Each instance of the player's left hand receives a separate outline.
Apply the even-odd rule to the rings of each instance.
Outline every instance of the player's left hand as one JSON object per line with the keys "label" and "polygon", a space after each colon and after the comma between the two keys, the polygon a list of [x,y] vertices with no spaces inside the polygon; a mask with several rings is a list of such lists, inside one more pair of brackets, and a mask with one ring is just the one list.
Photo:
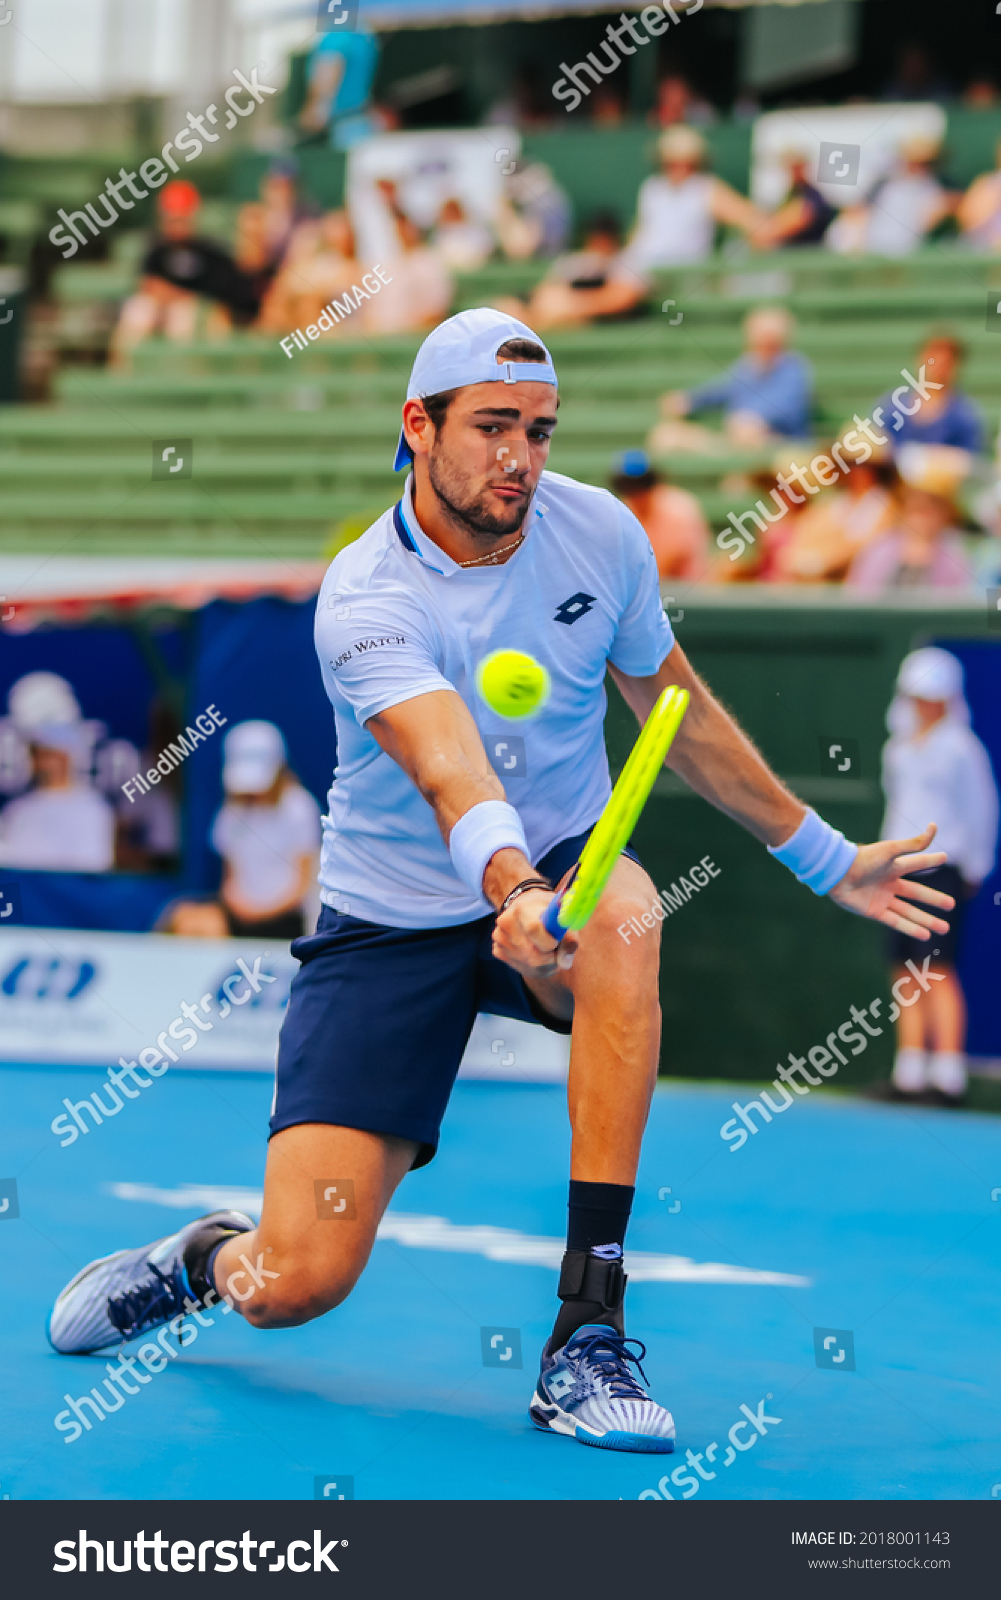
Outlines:
{"label": "player's left hand", "polygon": [[892,840],[861,846],[850,870],[829,892],[830,898],[850,912],[882,923],[903,934],[923,940],[929,939],[932,932],[948,933],[948,924],[921,906],[935,907],[946,912],[955,906],[954,898],[917,881],[910,881],[907,875],[941,866],[947,859],[945,851],[929,852],[927,848],[937,831],[932,823],[920,835],[908,840]]}
{"label": "player's left hand", "polygon": [[524,975],[546,977],[571,967],[579,935],[568,929],[558,947],[541,921],[552,899],[552,894],[544,890],[531,890],[519,896],[505,913],[497,918],[493,929],[492,950],[494,955]]}

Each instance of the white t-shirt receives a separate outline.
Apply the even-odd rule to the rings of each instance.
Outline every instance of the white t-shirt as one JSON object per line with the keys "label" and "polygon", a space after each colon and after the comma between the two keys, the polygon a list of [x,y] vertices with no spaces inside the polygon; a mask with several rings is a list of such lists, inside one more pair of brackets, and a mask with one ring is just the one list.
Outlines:
{"label": "white t-shirt", "polygon": [[715,226],[711,205],[714,180],[709,175],[695,173],[676,184],[663,174],[654,174],[643,181],[638,192],[636,229],[620,260],[641,274],[655,267],[702,260],[709,256],[713,245]]}
{"label": "white t-shirt", "polygon": [[243,804],[227,799],[214,820],[210,844],[231,869],[233,889],[241,901],[264,915],[287,904],[296,888],[300,858],[317,852],[320,838],[320,810],[312,796],[298,784],[287,785],[275,806]]}
{"label": "white t-shirt", "polygon": [[994,864],[998,825],[998,798],[987,750],[970,728],[952,720],[942,720],[921,739],[895,734],[884,747],[882,765],[887,808],[881,833],[883,839],[912,837],[930,822],[938,823],[938,831],[930,849],[947,851],[949,865],[956,867],[968,882],[979,883],[988,875]]}
{"label": "white t-shirt", "polygon": [[33,790],[9,802],[0,813],[0,865],[31,870],[109,872],[114,865],[115,815],[112,807],[98,792],[82,784],[67,788]]}
{"label": "white t-shirt", "polygon": [[[491,909],[457,877],[430,806],[365,726],[367,718],[418,695],[453,689],[462,696],[524,827],[532,859],[537,862],[553,845],[594,825],[611,791],[603,733],[606,661],[635,677],[655,674],[675,642],[660,599],[656,564],[647,535],[631,512],[609,493],[545,471],[526,519],[527,540],[501,567],[461,568],[423,533],[414,516],[409,478],[401,502],[335,558],[324,580],[317,605],[315,639],[325,687],[334,707],[338,758],[324,830],[320,880],[323,903],[363,920],[404,928],[443,927],[474,920]],[[549,702],[533,719],[504,720],[481,701],[475,687],[476,666],[499,647],[528,651],[547,668],[553,685]]]}
{"label": "white t-shirt", "polygon": [[903,256],[918,248],[923,241],[930,223],[940,208],[945,195],[943,188],[933,177],[920,174],[903,174],[882,184],[872,198],[866,226],[866,247],[871,253],[892,256]]}

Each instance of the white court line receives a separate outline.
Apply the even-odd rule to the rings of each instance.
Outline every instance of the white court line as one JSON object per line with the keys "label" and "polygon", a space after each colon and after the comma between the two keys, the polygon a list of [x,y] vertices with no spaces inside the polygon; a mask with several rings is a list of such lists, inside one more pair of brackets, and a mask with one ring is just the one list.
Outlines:
{"label": "white court line", "polygon": [[[485,1225],[458,1225],[444,1218],[388,1211],[379,1226],[377,1237],[411,1248],[474,1254],[496,1261],[558,1269],[566,1247],[563,1239],[523,1234],[517,1230]],[[687,1257],[629,1250],[625,1262],[631,1282],[645,1281],[810,1287],[810,1278],[713,1262],[697,1262]],[[187,1211],[237,1209],[259,1217],[262,1203],[261,1189],[185,1184],[169,1190],[132,1182],[108,1184],[106,1191],[125,1201],[151,1203]]]}

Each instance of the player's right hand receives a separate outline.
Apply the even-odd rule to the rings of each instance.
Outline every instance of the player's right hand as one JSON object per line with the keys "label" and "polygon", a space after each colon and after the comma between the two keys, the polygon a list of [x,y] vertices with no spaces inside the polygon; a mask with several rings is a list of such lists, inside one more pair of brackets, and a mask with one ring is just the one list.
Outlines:
{"label": "player's right hand", "polygon": [[503,914],[497,917],[493,932],[492,949],[495,956],[521,973],[537,976],[546,976],[571,968],[579,937],[576,931],[567,930],[558,946],[541,921],[553,898],[550,892],[540,889],[522,893]]}

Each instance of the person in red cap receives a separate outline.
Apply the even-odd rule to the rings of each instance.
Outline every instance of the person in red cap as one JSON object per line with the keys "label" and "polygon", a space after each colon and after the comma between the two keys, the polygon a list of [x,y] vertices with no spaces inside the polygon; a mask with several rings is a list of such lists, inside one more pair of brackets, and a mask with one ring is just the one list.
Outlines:
{"label": "person in red cap", "polygon": [[186,179],[173,179],[158,194],[158,234],[143,260],[139,287],[124,303],[111,342],[111,365],[123,365],[140,342],[157,332],[177,343],[191,342],[197,333],[208,301],[203,330],[208,337],[224,337],[233,323],[248,323],[257,313],[259,298],[255,287],[222,246],[198,236],[196,229],[202,199],[196,187]]}

